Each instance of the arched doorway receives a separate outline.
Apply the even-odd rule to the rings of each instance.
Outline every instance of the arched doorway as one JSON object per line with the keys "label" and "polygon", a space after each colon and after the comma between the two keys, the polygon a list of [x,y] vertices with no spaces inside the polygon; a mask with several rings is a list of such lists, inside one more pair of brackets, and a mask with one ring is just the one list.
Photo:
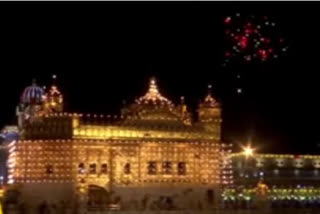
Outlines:
{"label": "arched doorway", "polygon": [[110,201],[110,195],[108,191],[104,188],[96,185],[89,185],[88,188],[88,207],[91,208],[103,209],[107,207]]}

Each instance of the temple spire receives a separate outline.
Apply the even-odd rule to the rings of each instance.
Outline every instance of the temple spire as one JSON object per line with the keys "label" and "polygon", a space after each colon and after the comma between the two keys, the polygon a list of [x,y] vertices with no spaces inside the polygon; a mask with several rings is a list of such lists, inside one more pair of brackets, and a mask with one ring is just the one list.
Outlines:
{"label": "temple spire", "polygon": [[183,96],[180,97],[181,105],[184,105],[185,103],[185,97]]}
{"label": "temple spire", "polygon": [[206,106],[211,107],[215,107],[219,106],[218,102],[213,98],[212,93],[212,85],[209,84],[208,86],[208,90],[207,95],[204,100],[203,104]]}
{"label": "temple spire", "polygon": [[212,91],[212,85],[210,83],[208,86],[208,94],[211,95]]}
{"label": "temple spire", "polygon": [[55,85],[56,83],[57,76],[58,75],[54,74],[52,76],[52,85]]}
{"label": "temple spire", "polygon": [[149,94],[153,97],[159,96],[160,94],[157,87],[156,82],[155,76],[154,78],[153,76],[150,80],[149,88],[148,90],[148,94]]}
{"label": "temple spire", "polygon": [[153,77],[150,79],[149,86],[147,93],[143,96],[137,99],[136,102],[139,104],[148,104],[165,105],[172,107],[173,105],[170,100],[161,95],[159,91],[156,83],[156,79]]}
{"label": "temple spire", "polygon": [[48,112],[62,112],[63,110],[63,96],[56,85],[56,81],[57,77],[54,73],[52,76],[52,83],[46,94],[45,99],[46,97],[45,107]]}
{"label": "temple spire", "polygon": [[49,92],[50,95],[53,96],[61,95],[61,93],[58,89],[56,85],[56,82],[57,76],[58,75],[54,74],[52,76],[52,84],[50,89]]}

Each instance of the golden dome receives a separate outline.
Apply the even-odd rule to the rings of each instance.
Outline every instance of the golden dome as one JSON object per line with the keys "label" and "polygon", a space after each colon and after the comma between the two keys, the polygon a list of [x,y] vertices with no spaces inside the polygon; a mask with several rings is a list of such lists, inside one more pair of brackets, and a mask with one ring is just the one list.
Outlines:
{"label": "golden dome", "polygon": [[151,78],[148,91],[147,92],[145,95],[137,99],[136,98],[136,103],[140,105],[152,105],[158,107],[166,107],[173,108],[174,106],[172,102],[165,97],[160,94],[157,87],[155,78]]}

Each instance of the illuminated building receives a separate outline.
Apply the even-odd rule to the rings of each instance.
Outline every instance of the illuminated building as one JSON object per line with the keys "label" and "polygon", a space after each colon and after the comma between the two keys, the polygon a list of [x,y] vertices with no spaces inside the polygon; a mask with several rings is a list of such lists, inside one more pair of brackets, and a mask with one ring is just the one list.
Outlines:
{"label": "illuminated building", "polygon": [[207,95],[199,105],[198,121],[193,121],[183,97],[180,104],[176,105],[159,93],[155,79],[151,79],[147,93],[130,105],[124,107],[119,116],[101,115],[88,115],[63,112],[63,95],[54,84],[47,92],[34,83],[25,89],[21,97],[21,102],[17,108],[17,113],[19,124],[20,139],[11,143],[8,147],[9,154],[8,163],[8,182],[16,185],[20,188],[25,200],[39,201],[45,199],[49,201],[58,201],[63,200],[71,202],[78,201],[85,202],[92,206],[102,206],[112,203],[119,203],[123,209],[150,209],[156,204],[163,207],[188,208],[208,207],[213,205],[218,197],[219,188],[232,183],[231,159],[222,159],[231,152],[231,144],[223,144],[220,139],[221,121],[221,109],[219,103],[212,97],[210,85]]}
{"label": "illuminated building", "polygon": [[250,157],[238,156],[235,155],[232,159],[234,178],[235,185],[240,185],[255,186],[262,177],[269,186],[285,187],[310,186],[319,186],[318,182],[320,177],[320,156],[316,155],[304,155],[282,154],[255,154]]}
{"label": "illuminated building", "polygon": [[319,209],[320,205],[320,189],[319,185],[320,155],[304,155],[282,154],[260,154],[253,152],[250,156],[246,156],[239,153],[234,153],[231,155],[234,178],[234,184],[225,189],[222,194],[222,206],[230,209],[241,208],[259,207],[278,208],[306,208]]}

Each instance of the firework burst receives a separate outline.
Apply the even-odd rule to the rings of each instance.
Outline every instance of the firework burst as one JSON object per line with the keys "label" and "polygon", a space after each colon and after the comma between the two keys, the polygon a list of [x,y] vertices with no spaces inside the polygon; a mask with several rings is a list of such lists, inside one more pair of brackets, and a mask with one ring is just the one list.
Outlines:
{"label": "firework burst", "polygon": [[240,60],[240,62],[264,61],[268,61],[277,58],[287,51],[288,47],[287,43],[283,36],[278,32],[280,32],[277,24],[266,16],[261,17],[251,16],[241,16],[239,13],[234,16],[225,17],[224,21],[226,38],[226,48],[224,54],[225,59],[224,66],[233,61]]}

